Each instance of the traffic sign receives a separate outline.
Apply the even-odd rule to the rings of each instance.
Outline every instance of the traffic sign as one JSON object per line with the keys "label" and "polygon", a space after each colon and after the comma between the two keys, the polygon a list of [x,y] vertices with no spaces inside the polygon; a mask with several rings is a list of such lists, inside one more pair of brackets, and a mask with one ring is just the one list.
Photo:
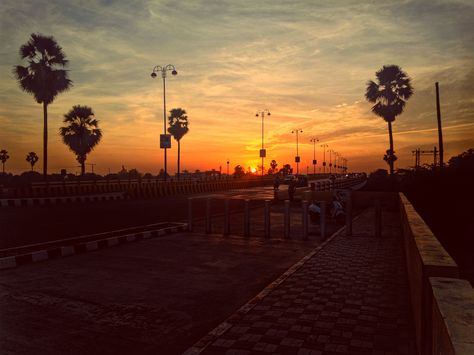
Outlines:
{"label": "traffic sign", "polygon": [[165,148],[171,148],[171,135],[169,134],[161,134],[160,137],[160,148],[164,149]]}

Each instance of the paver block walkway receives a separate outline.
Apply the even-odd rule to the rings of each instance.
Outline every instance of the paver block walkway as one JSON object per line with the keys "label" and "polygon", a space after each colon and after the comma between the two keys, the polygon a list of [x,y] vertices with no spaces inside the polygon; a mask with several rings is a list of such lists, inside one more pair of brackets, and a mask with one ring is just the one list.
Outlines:
{"label": "paver block walkway", "polygon": [[396,224],[398,212],[384,213],[384,221],[390,232],[377,240],[366,231],[373,226],[371,212],[363,214],[355,223],[354,230],[359,233],[352,237],[337,236],[302,266],[246,313],[232,317],[230,329],[217,338],[204,350],[203,354],[324,354],[415,354],[414,333],[410,314],[407,278],[400,231]]}

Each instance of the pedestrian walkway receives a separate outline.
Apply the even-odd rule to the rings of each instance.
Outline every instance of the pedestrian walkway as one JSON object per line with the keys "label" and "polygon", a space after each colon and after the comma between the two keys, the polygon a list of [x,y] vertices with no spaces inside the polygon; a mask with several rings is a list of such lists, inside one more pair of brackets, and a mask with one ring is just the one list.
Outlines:
{"label": "pedestrian walkway", "polygon": [[[372,237],[373,215],[369,210],[354,222],[354,237],[338,235],[275,288],[257,302],[251,302],[227,320],[227,330],[217,337],[206,337],[212,340],[202,354],[319,354],[323,355],[338,354],[415,354],[414,333],[410,314],[407,277],[397,212],[384,212],[384,233],[381,238]],[[203,346],[203,341],[196,343],[195,351]]]}

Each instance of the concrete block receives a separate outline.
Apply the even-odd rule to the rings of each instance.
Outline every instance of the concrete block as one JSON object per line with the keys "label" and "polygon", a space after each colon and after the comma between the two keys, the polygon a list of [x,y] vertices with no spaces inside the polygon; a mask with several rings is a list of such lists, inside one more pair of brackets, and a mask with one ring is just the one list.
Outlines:
{"label": "concrete block", "polygon": [[93,241],[86,243],[86,250],[89,251],[93,251],[98,249],[98,245],[97,241]]}
{"label": "concrete block", "polygon": [[61,248],[61,256],[65,257],[66,256],[74,255],[75,253],[74,247],[72,246],[64,246],[62,247]]}
{"label": "concrete block", "polygon": [[114,246],[119,244],[118,239],[117,237],[110,237],[112,238],[108,238],[107,241],[108,247]]}
{"label": "concrete block", "polygon": [[0,270],[3,269],[14,268],[17,266],[16,259],[14,256],[10,256],[12,257],[8,257],[0,258]]}
{"label": "concrete block", "polygon": [[42,251],[32,253],[31,255],[32,257],[32,261],[35,262],[47,260],[49,258],[46,250],[42,250]]}

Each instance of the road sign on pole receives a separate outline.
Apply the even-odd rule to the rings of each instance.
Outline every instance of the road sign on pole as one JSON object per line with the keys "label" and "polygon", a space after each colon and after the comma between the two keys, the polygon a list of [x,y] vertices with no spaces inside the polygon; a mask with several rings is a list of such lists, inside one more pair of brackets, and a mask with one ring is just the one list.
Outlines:
{"label": "road sign on pole", "polygon": [[160,148],[165,149],[171,148],[171,135],[169,134],[160,134]]}

